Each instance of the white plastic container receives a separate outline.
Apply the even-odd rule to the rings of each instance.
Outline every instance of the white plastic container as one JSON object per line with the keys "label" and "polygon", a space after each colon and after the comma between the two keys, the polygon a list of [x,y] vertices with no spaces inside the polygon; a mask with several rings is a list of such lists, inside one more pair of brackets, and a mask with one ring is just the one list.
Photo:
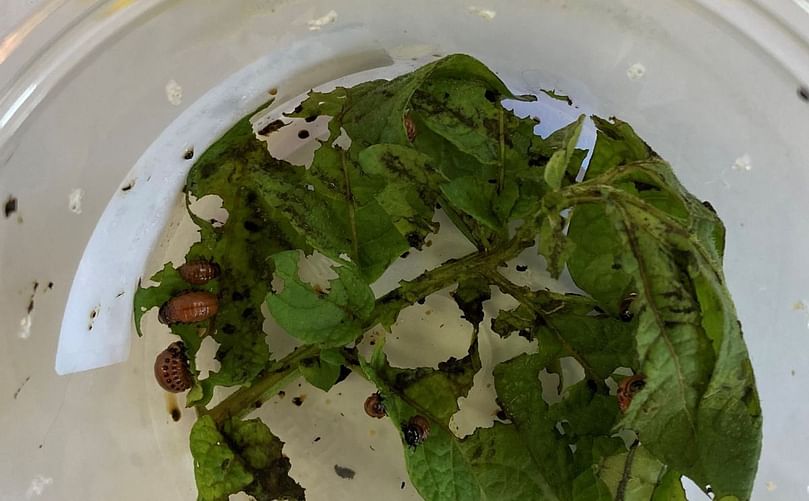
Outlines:
{"label": "white plastic container", "polygon": [[[175,424],[152,377],[151,361],[166,334],[137,342],[132,334],[131,299],[137,280],[182,246],[175,239],[179,190],[191,162],[182,158],[190,147],[200,153],[237,119],[278,90],[278,103],[287,101],[315,86],[364,71],[389,76],[440,55],[463,51],[481,59],[519,93],[551,88],[572,96],[579,111],[625,119],[667,160],[690,190],[713,203],[728,227],[726,274],[743,323],[760,391],[764,417],[764,447],[753,499],[809,500],[809,403],[803,398],[809,375],[809,269],[804,263],[809,245],[809,139],[809,5],[804,1],[635,1],[491,0],[473,4],[456,0],[392,2],[343,1],[53,0],[0,41],[0,487],[0,499],[106,500],[193,499],[195,492],[186,436],[194,418],[189,411]],[[344,396],[320,395],[301,387],[310,400],[300,410],[281,400],[261,410],[286,442],[295,476],[313,499],[418,499],[406,476],[395,431],[383,422],[368,424],[360,405],[371,388],[349,379]],[[335,476],[333,465],[349,466],[358,473],[350,482]],[[345,447],[358,452],[346,465]],[[107,364],[104,368],[68,374],[74,370]]]}

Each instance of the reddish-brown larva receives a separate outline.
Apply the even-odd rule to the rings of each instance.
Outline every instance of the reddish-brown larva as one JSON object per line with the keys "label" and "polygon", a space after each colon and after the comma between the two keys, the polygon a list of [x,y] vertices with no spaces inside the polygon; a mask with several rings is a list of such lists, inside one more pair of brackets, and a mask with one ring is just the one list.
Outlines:
{"label": "reddish-brown larva", "polygon": [[617,390],[617,395],[618,405],[621,412],[626,412],[629,407],[634,396],[642,390],[645,386],[645,376],[641,374],[636,374],[622,380]]}
{"label": "reddish-brown larva", "polygon": [[208,261],[194,261],[182,265],[177,269],[183,280],[193,285],[202,285],[218,277],[220,273],[220,268],[216,263]]}
{"label": "reddish-brown larva", "polygon": [[156,357],[154,365],[154,371],[155,377],[159,385],[165,390],[172,393],[177,393],[182,392],[190,388],[193,382],[192,376],[189,367],[184,345],[182,342],[175,342],[170,345]]}
{"label": "reddish-brown larva", "polygon": [[364,406],[365,412],[370,416],[376,418],[381,418],[386,416],[386,411],[381,395],[378,393],[374,393],[366,399]]}
{"label": "reddish-brown larva", "polygon": [[206,320],[216,315],[218,311],[219,307],[218,299],[215,295],[208,292],[200,291],[191,291],[179,295],[172,298],[161,306],[158,317],[161,323],[167,324],[182,323],[194,323]]}
{"label": "reddish-brown larva", "polygon": [[415,123],[410,114],[406,114],[404,118],[404,123],[406,134],[408,139],[411,143],[415,140],[416,134],[416,127]]}

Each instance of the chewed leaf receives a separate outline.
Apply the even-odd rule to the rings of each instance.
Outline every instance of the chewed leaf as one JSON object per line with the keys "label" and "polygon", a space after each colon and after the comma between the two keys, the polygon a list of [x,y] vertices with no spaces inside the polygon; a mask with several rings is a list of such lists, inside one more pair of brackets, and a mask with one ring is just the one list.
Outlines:
{"label": "chewed leaf", "polygon": [[140,287],[136,290],[134,300],[134,318],[135,326],[138,336],[142,336],[141,321],[144,314],[153,308],[159,307],[176,295],[190,287],[182,278],[176,269],[170,263],[166,263],[161,270],[151,277],[152,281],[157,282],[157,285],[146,288]]}
{"label": "chewed leaf", "polygon": [[195,423],[190,436],[191,451],[194,458],[194,469],[200,501],[220,501],[242,490],[259,500],[283,499],[293,501],[303,501],[305,490],[289,476],[290,462],[282,453],[283,443],[273,435],[264,423],[257,419],[245,421],[235,419],[227,420],[219,430],[210,416],[203,416]]}
{"label": "chewed leaf", "polygon": [[312,286],[302,281],[298,275],[298,262],[301,254],[296,251],[288,251],[271,256],[276,268],[276,276],[283,281],[283,289],[280,293],[272,292],[268,294],[266,301],[272,316],[287,333],[307,344],[318,344],[325,347],[339,347],[351,342],[363,333],[363,322],[368,319],[374,306],[374,296],[367,284],[359,275],[354,267],[348,264],[335,268],[338,278],[331,281],[329,293],[317,292]]}
{"label": "chewed leaf", "polygon": [[314,357],[302,361],[300,367],[301,373],[310,384],[324,391],[328,391],[337,381],[341,372],[341,366],[346,362],[343,356],[337,349],[331,349],[327,350],[322,350],[319,356]]}
{"label": "chewed leaf", "polygon": [[564,138],[564,147],[553,154],[545,167],[544,176],[546,183],[553,189],[559,189],[562,184],[562,180],[576,151],[575,147],[581,134],[584,122],[585,116],[581,115],[575,123],[568,129]]}

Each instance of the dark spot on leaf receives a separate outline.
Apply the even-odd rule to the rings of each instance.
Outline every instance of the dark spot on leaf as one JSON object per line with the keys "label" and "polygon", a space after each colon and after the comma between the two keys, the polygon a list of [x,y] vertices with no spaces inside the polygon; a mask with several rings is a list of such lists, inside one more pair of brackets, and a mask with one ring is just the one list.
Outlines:
{"label": "dark spot on leaf", "polygon": [[710,202],[706,200],[702,202],[702,205],[714,214],[717,214],[716,210]]}
{"label": "dark spot on leaf", "polygon": [[596,382],[591,379],[587,379],[586,384],[591,393],[595,393],[598,390],[598,386]]}
{"label": "dark spot on leaf", "polygon": [[483,452],[482,446],[478,445],[476,448],[472,453],[471,459],[474,461],[480,458]]}
{"label": "dark spot on leaf", "polygon": [[245,197],[248,204],[253,205],[257,202],[258,198],[258,195],[252,190],[251,190],[246,193]]}
{"label": "dark spot on leaf", "polygon": [[287,124],[281,120],[278,119],[271,122],[258,131],[258,135],[267,136],[274,132],[275,132],[289,124]]}
{"label": "dark spot on leaf", "polygon": [[263,403],[262,401],[258,400],[255,402],[254,403],[254,408],[256,408],[257,409],[262,407]]}
{"label": "dark spot on leaf", "polygon": [[246,298],[243,296],[240,292],[236,291],[234,291],[231,295],[231,299],[234,301],[240,301]]}
{"label": "dark spot on leaf", "polygon": [[309,131],[305,130],[300,130],[297,135],[301,139],[307,139],[310,135]]}
{"label": "dark spot on leaf", "polygon": [[809,102],[809,88],[808,88],[804,86],[800,86],[798,90],[798,95],[800,99],[804,101]]}
{"label": "dark spot on leaf", "polygon": [[421,248],[423,241],[423,237],[419,235],[419,234],[415,232],[411,232],[406,236],[409,246],[415,248]]}
{"label": "dark spot on leaf", "polygon": [[486,181],[490,184],[497,184],[497,179],[491,178]]}
{"label": "dark spot on leaf", "polygon": [[300,395],[302,396],[295,397],[292,399],[292,403],[296,406],[300,407],[303,403],[306,397],[305,395]]}
{"label": "dark spot on leaf", "polygon": [[223,471],[227,470],[229,467],[230,463],[230,459],[228,458],[227,458],[223,460],[220,466]]}
{"label": "dark spot on leaf", "polygon": [[249,220],[248,220],[243,223],[243,227],[249,232],[254,233],[259,232],[261,228],[256,222]]}
{"label": "dark spot on leaf", "polygon": [[651,191],[660,191],[660,189],[656,186],[646,183],[638,181],[635,181],[633,184],[638,192]]}
{"label": "dark spot on leaf", "polygon": [[524,272],[528,270],[528,266],[524,265],[517,265],[516,267],[516,271],[520,272]]}
{"label": "dark spot on leaf", "polygon": [[214,174],[216,167],[213,163],[207,162],[200,167],[199,170],[201,178],[205,179],[209,177]]}
{"label": "dark spot on leaf", "polygon": [[236,327],[232,324],[227,323],[229,324],[224,324],[221,329],[226,334],[232,334],[236,332]]}
{"label": "dark spot on leaf", "polygon": [[617,262],[614,262],[611,266],[612,269],[614,270],[618,270],[622,269],[622,264]]}
{"label": "dark spot on leaf", "polygon": [[255,308],[249,307],[242,311],[242,318],[246,319],[249,318],[254,317],[256,312]]}
{"label": "dark spot on leaf", "polygon": [[355,477],[356,473],[355,471],[349,468],[338,465],[334,465],[334,470],[337,475],[341,478],[350,480]]}
{"label": "dark spot on leaf", "polygon": [[484,96],[488,101],[493,103],[497,101],[498,97],[498,93],[490,89],[486,89]]}
{"label": "dark spot on leaf", "polygon": [[18,203],[17,199],[13,196],[9,196],[4,206],[4,214],[7,219],[9,217],[17,211]]}
{"label": "dark spot on leaf", "polygon": [[335,382],[335,384],[337,384],[343,381],[351,374],[351,370],[347,367],[341,364],[338,376]]}
{"label": "dark spot on leaf", "polygon": [[508,416],[504,410],[503,409],[499,409],[496,415],[499,420],[504,421],[508,420]]}

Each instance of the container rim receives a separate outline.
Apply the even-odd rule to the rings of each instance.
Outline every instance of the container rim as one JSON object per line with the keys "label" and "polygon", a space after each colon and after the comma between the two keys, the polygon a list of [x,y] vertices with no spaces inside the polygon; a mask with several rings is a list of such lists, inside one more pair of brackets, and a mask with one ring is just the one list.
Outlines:
{"label": "container rim", "polygon": [[[108,40],[136,26],[139,20],[171,7],[178,0],[97,0],[88,5],[86,0],[47,0],[42,6],[0,39],[0,152],[43,100],[74,68],[102,46]],[[759,48],[762,52],[779,64],[796,82],[796,91],[806,93],[809,88],[809,0],[742,0],[735,2],[720,0],[688,0],[688,4],[712,17],[715,23],[724,24]],[[0,167],[6,161],[0,156]]]}

